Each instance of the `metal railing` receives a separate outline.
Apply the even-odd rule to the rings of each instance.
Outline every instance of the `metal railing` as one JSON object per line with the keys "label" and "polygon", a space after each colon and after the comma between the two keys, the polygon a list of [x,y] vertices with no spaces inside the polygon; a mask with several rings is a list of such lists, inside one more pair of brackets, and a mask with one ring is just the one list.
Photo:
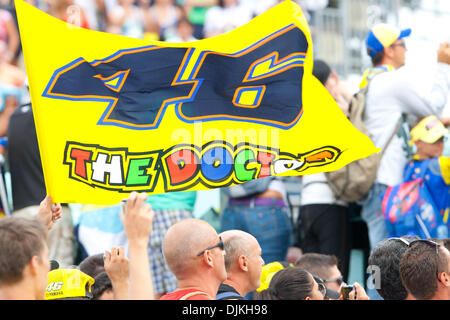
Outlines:
{"label": "metal railing", "polygon": [[[450,41],[450,1],[446,0],[335,0],[329,2],[333,5],[325,9],[315,12],[310,22],[314,45],[314,57],[327,61],[343,78],[355,75],[361,75],[365,69],[371,65],[370,60],[366,53],[365,40],[368,30],[375,24],[381,22],[402,26],[411,22],[412,18],[414,23],[408,27],[415,27],[419,24],[420,26],[414,33],[415,39],[426,43],[442,41]],[[427,18],[426,21],[433,21],[432,26],[424,24],[420,25],[421,18]]]}
{"label": "metal railing", "polygon": [[313,36],[315,57],[327,61],[341,76],[345,77],[354,74],[362,74],[363,70],[369,66],[370,62],[366,54],[365,41],[366,36],[369,29],[373,24],[380,22],[385,22],[396,24],[398,20],[397,12],[400,5],[400,0],[336,0],[336,7],[330,7],[316,12],[311,21],[311,31]]}

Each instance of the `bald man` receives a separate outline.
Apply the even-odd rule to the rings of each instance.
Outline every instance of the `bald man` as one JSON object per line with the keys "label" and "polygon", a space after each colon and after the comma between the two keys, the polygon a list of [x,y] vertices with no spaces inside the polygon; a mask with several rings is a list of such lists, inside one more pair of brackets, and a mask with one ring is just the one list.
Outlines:
{"label": "bald man", "polygon": [[213,227],[203,220],[195,219],[185,219],[171,226],[168,230],[164,238],[162,246],[164,256],[168,266],[178,280],[178,286],[176,290],[161,297],[160,300],[214,300],[220,284],[226,280],[227,276],[224,259],[225,253],[222,240]]}
{"label": "bald man", "polygon": [[225,266],[227,273],[227,278],[220,286],[215,300],[245,300],[244,296],[260,287],[260,278],[264,261],[261,256],[262,250],[256,238],[249,233],[239,230],[229,230],[221,233],[220,235],[224,243],[225,253]]}

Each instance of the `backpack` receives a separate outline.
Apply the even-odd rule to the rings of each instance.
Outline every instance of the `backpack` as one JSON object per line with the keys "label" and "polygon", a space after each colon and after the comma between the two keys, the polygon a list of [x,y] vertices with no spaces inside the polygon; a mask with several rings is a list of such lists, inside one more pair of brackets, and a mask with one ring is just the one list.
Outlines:
{"label": "backpack", "polygon": [[388,187],[382,198],[382,211],[389,237],[400,237],[405,235],[418,236],[423,239],[436,238],[441,239],[448,238],[449,232],[448,217],[448,213],[450,206],[450,186],[445,182],[441,172],[439,160],[436,158],[419,161],[412,161],[406,166],[404,176],[404,182],[397,185]]}
{"label": "backpack", "polygon": [[[374,183],[381,160],[385,150],[399,129],[402,123],[401,117],[396,128],[385,146],[380,153],[373,154],[368,157],[351,162],[341,169],[334,171],[325,173],[328,183],[336,199],[348,202],[354,202],[363,199],[369,191]],[[382,69],[376,69],[367,79],[367,85],[354,95],[350,103],[348,119],[362,133],[369,136],[369,132],[363,121],[364,113],[366,105],[366,97],[370,83],[376,75],[386,71]]]}

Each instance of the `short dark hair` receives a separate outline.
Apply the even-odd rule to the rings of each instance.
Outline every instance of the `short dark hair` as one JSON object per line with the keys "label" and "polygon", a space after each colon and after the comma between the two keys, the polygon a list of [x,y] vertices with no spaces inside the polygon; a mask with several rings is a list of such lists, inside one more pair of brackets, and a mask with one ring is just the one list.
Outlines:
{"label": "short dark hair", "polygon": [[384,55],[384,50],[381,51],[373,56],[372,58],[371,56],[372,65],[375,66],[379,65],[383,61],[385,54]]}
{"label": "short dark hair", "polygon": [[106,291],[111,291],[113,290],[112,283],[109,277],[106,272],[102,272],[95,277],[95,281],[92,287],[93,299],[94,300],[98,300],[101,295]]}
{"label": "short dark hair", "polygon": [[89,256],[82,261],[79,265],[79,270],[88,275],[94,278],[99,274],[104,271],[105,271],[103,254],[101,253]]}
{"label": "short dark hair", "polygon": [[324,61],[319,59],[315,59],[313,65],[313,76],[314,76],[320,81],[322,85],[325,85],[328,79],[331,74],[331,67]]}
{"label": "short dark hair", "polygon": [[[376,290],[384,300],[405,300],[408,294],[407,290],[403,285],[400,275],[399,268],[400,258],[408,248],[408,245],[400,240],[389,239],[385,239],[378,244],[371,253],[368,259],[369,266],[375,266],[379,268],[380,283]],[[402,238],[409,242],[419,237],[413,237],[405,236]]]}
{"label": "short dark hair", "polygon": [[401,278],[404,286],[416,299],[425,300],[431,299],[435,295],[438,288],[437,280],[437,273],[444,271],[448,272],[447,258],[442,252],[442,248],[439,248],[438,258],[436,255],[436,248],[431,245],[424,242],[417,242],[406,251],[401,258],[399,268]]}
{"label": "short dark hair", "polygon": [[307,297],[311,296],[314,284],[314,280],[309,272],[299,267],[289,267],[276,272],[270,282],[268,289],[266,289],[256,293],[254,299],[257,300],[303,300]]}
{"label": "short dark hair", "polygon": [[337,257],[333,255],[328,255],[316,253],[307,253],[300,256],[295,263],[295,266],[306,270],[312,274],[317,276],[323,279],[328,279],[330,276],[330,268],[337,266],[338,262]]}
{"label": "short dark hair", "polygon": [[46,244],[47,236],[47,230],[41,222],[35,219],[10,216],[0,219],[0,286],[7,285],[12,285],[21,281],[23,276],[23,270],[35,255],[40,258]]}

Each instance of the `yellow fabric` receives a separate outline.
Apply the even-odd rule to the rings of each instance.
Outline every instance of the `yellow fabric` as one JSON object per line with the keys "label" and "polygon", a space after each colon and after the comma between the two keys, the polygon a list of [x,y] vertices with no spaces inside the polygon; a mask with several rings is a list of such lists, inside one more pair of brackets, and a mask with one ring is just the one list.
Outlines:
{"label": "yellow fabric", "polygon": [[360,85],[359,83],[359,88],[362,89],[366,87],[368,83],[368,77],[372,75],[373,73],[378,72],[377,68],[379,68],[386,71],[392,71],[396,69],[391,65],[383,65],[376,68],[372,68],[366,69],[361,78]]}
{"label": "yellow fabric", "polygon": [[[15,0],[32,102],[47,191],[56,203],[87,203],[101,205],[115,204],[126,198],[131,191],[158,193],[187,190],[202,190],[239,184],[252,179],[273,175],[284,176],[311,174],[339,169],[351,162],[380,151],[367,136],[360,133],[347,119],[326,89],[312,76],[313,56],[312,41],[306,19],[298,5],[290,1],[284,1],[240,28],[216,37],[188,43],[167,43],[131,38],[79,28],[52,17],[21,0]],[[142,126],[132,130],[123,127],[124,123],[113,119],[105,125],[99,123],[99,119],[105,119],[107,103],[92,100],[90,95],[75,99],[45,96],[59,78],[62,68],[76,67],[75,61],[84,61],[96,66],[107,57],[114,56],[126,49],[141,48],[153,45],[165,48],[190,48],[176,76],[181,81],[189,80],[206,51],[225,56],[246,50],[266,41],[287,28],[302,31],[308,43],[307,52],[286,57],[278,57],[277,47],[270,55],[256,60],[230,100],[238,110],[260,110],[260,104],[271,79],[264,85],[252,86],[252,81],[261,80],[300,67],[303,71],[301,86],[302,111],[290,127],[280,127],[278,120],[265,123],[249,122],[244,118],[230,116],[223,120],[188,121],[178,116],[183,104],[168,104],[157,128],[148,130]],[[221,164],[217,158],[208,164],[203,156],[216,147],[232,155],[232,169],[227,176],[215,179],[209,178]],[[189,179],[180,181],[176,172],[186,170],[187,161],[179,161],[176,168],[170,166],[171,157],[187,151],[202,161]],[[96,75],[111,92],[120,92],[124,81],[132,81],[136,70],[122,70],[107,77]],[[102,179],[94,178],[93,164],[101,160],[109,162],[121,172],[106,173]],[[89,159],[83,162],[72,155],[78,152],[89,155]],[[73,80],[75,88],[83,84],[83,79]],[[129,179],[131,169],[134,173],[134,180]],[[279,110],[280,116],[286,113]]]}
{"label": "yellow fabric", "polygon": [[91,294],[91,287],[95,281],[93,278],[77,269],[56,269],[48,272],[48,283],[47,288],[45,294],[45,300],[49,300],[66,298],[81,297],[89,297]]}
{"label": "yellow fabric", "polygon": [[268,288],[271,280],[277,271],[284,269],[284,266],[279,262],[273,262],[263,266],[260,278],[260,286],[257,290],[257,292],[259,292]]}
{"label": "yellow fabric", "polygon": [[[442,176],[444,180],[447,185],[450,185],[450,157],[444,157],[442,155],[439,159],[440,167]],[[448,207],[443,214],[443,222],[447,224],[449,220],[450,213],[450,209]]]}
{"label": "yellow fabric", "polygon": [[450,185],[450,157],[441,157],[443,156],[439,157],[439,161],[441,170],[442,176],[446,184]]}

